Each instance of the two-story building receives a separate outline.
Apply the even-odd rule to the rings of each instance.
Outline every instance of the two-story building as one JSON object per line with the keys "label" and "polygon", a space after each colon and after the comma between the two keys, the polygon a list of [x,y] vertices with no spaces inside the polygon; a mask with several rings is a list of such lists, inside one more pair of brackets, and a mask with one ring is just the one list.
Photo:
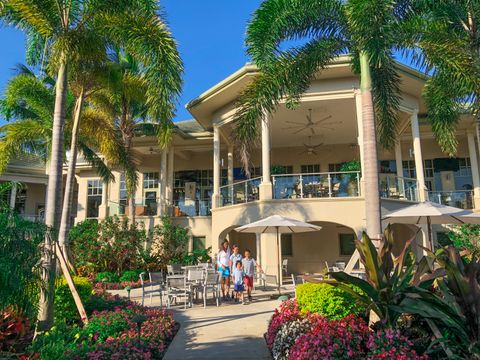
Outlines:
{"label": "two-story building", "polygon": [[[349,57],[340,57],[314,79],[295,110],[289,110],[282,103],[275,112],[262,120],[259,148],[251,149],[252,157],[251,178],[246,178],[236,152],[233,139],[235,103],[241,92],[259,72],[255,66],[248,64],[187,104],[193,119],[176,123],[173,140],[167,149],[159,149],[155,137],[137,137],[134,142],[134,152],[138,166],[140,182],[136,194],[136,217],[149,228],[160,223],[161,215],[172,215],[176,222],[190,228],[193,248],[211,246],[215,254],[222,239],[228,239],[242,250],[249,247],[268,273],[275,274],[277,264],[274,237],[268,234],[259,235],[235,233],[234,228],[276,213],[319,225],[323,228],[317,233],[282,235],[282,258],[289,258],[289,272],[312,273],[321,271],[326,262],[348,261],[354,250],[353,240],[364,230],[366,220],[362,170],[351,165],[363,164],[361,101],[358,76],[352,73]],[[399,117],[399,132],[395,150],[379,149],[381,204],[383,214],[425,199],[463,208],[480,210],[480,185],[478,165],[478,145],[473,117],[465,116],[459,121],[457,135],[459,144],[456,158],[448,158],[437,145],[428,122],[427,111],[421,95],[426,78],[423,74],[397,63],[401,84],[401,103]],[[93,169],[80,161],[76,175],[78,194],[76,222],[89,218],[100,219],[108,215],[127,215],[125,180],[121,172],[115,171],[115,183],[103,184]],[[399,244],[414,233],[414,227],[407,225],[394,225]],[[437,230],[439,240],[444,230]]]}

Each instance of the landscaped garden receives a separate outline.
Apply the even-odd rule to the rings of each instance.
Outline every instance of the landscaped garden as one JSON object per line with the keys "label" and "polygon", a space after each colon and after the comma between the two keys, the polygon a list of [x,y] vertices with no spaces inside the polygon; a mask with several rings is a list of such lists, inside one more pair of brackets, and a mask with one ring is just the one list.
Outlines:
{"label": "landscaped garden", "polygon": [[39,260],[41,255],[40,246],[47,228],[42,224],[24,220],[5,206],[0,206],[0,225],[4,230],[0,235],[0,289],[0,302],[2,306],[0,313],[0,358],[46,359],[67,358],[76,359],[161,359],[178,328],[171,312],[161,309],[151,309],[137,305],[124,298],[110,295],[107,289],[122,289],[139,286],[139,274],[146,270],[163,270],[168,262],[194,263],[208,259],[209,249],[188,254],[189,230],[173,224],[169,218],[164,218],[162,226],[156,227],[149,235],[141,225],[132,228],[125,220],[114,217],[108,218],[101,222],[88,220],[72,228],[70,234],[73,265],[78,275],[73,277],[74,284],[88,316],[88,323],[81,319],[69,286],[63,276],[57,277],[54,295],[54,326],[47,332],[33,340],[41,282]]}
{"label": "landscaped garden", "polygon": [[441,359],[445,358],[480,359],[479,335],[480,310],[478,293],[480,288],[478,272],[480,268],[478,246],[478,226],[465,225],[448,233],[450,245],[431,253],[417,261],[407,243],[403,252],[396,258],[392,254],[394,239],[388,227],[385,233],[383,247],[378,251],[366,235],[357,245],[366,274],[365,280],[340,272],[330,274],[332,279],[319,284],[307,283],[298,286],[296,299],[284,301],[271,317],[265,337],[267,345],[275,359]]}

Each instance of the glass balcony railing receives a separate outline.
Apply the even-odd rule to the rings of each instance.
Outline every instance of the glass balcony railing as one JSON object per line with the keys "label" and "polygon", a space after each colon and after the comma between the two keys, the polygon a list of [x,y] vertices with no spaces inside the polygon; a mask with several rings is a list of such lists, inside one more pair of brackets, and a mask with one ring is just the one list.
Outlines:
{"label": "glass balcony railing", "polygon": [[380,194],[382,198],[404,200],[416,202],[419,201],[418,184],[417,179],[400,177],[392,177],[388,176],[380,180]]}
{"label": "glass balcony railing", "polygon": [[259,200],[259,186],[261,182],[261,176],[256,178],[250,179],[243,181],[237,182],[233,184],[220,187],[220,192],[221,198],[219,207],[231,205],[243,203],[247,203],[252,201]]}
{"label": "glass balcony railing", "polygon": [[[156,216],[158,207],[158,198],[140,198],[135,200],[135,216]],[[109,209],[109,216],[118,215],[128,215],[130,210],[128,205],[127,200],[121,200],[120,202],[108,201]]]}
{"label": "glass balcony railing", "polygon": [[273,187],[273,199],[279,199],[306,198],[320,198],[343,197],[356,197],[360,196],[360,172],[331,172],[327,173],[290,174],[272,175]]}
{"label": "glass balcony railing", "polygon": [[428,194],[429,200],[443,205],[451,206],[463,209],[474,209],[473,196],[473,190],[459,190],[457,191],[429,191]]}
{"label": "glass balcony railing", "polygon": [[169,207],[169,212],[170,216],[177,217],[187,216],[191,217],[198,216],[211,216],[211,200],[210,199],[206,200],[177,200],[172,203]]}

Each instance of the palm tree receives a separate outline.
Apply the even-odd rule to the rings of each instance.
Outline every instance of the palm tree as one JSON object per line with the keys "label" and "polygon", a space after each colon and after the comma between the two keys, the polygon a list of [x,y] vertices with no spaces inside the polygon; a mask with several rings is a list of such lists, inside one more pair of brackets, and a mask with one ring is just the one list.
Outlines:
{"label": "palm tree", "polygon": [[[163,123],[166,131],[158,137],[163,145],[171,133],[171,120],[174,114],[175,102],[181,87],[182,64],[174,41],[164,21],[160,16],[160,10],[157,1],[147,0],[0,0],[0,16],[5,23],[23,30],[27,36],[27,54],[29,59],[39,61],[43,52],[48,53],[50,70],[56,74],[56,95],[53,122],[53,129],[45,221],[47,226],[55,231],[58,227],[59,219],[63,156],[63,129],[65,122],[68,68],[71,61],[89,47],[91,36],[105,36],[108,41],[129,51],[135,59],[142,64],[142,71],[146,80],[150,85],[147,94],[149,112],[154,119]],[[50,328],[53,320],[53,297],[55,270],[50,231],[45,236],[42,277],[47,285],[41,289],[37,331],[42,332]]]}
{"label": "palm tree", "polygon": [[413,52],[414,60],[431,75],[427,81],[424,93],[429,119],[439,144],[444,152],[451,156],[455,155],[458,143],[455,135],[456,127],[461,114],[469,113],[476,117],[476,125],[477,137],[480,142],[480,33],[479,29],[480,7],[475,1],[465,0],[458,1],[450,0],[419,0],[415,2],[417,16],[410,20],[407,27],[411,35],[409,46],[417,51]]}
{"label": "palm tree", "polygon": [[135,195],[138,184],[137,168],[134,161],[133,146],[133,140],[136,135],[154,135],[159,133],[159,125],[148,120],[147,94],[149,86],[141,72],[139,65],[130,55],[118,50],[111,55],[110,70],[111,76],[108,86],[94,93],[91,98],[92,107],[108,115],[121,140],[123,151],[117,162],[125,175],[125,179],[129,217],[133,226],[135,223]]}
{"label": "palm tree", "polygon": [[[352,58],[352,69],[360,75],[364,140],[363,147],[364,155],[365,193],[367,233],[374,238],[381,234],[380,207],[378,176],[377,133],[381,144],[390,149],[395,142],[399,104],[399,78],[393,58],[393,50],[404,42],[396,30],[410,15],[409,0],[346,0],[265,0],[255,12],[248,26],[246,41],[248,52],[261,71],[254,82],[247,87],[238,102],[236,133],[244,165],[248,163],[249,151],[258,134],[258,121],[265,112],[273,112],[280,101],[286,98],[286,106],[292,108],[298,104],[300,95],[307,90],[315,74],[326,67],[337,56],[350,53]],[[287,47],[289,40],[304,41],[303,45]]]}

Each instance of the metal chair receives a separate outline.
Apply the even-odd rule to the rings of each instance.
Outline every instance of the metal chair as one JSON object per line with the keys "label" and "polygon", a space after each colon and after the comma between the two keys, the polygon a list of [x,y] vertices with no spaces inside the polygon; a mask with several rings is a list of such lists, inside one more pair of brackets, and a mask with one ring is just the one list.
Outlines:
{"label": "metal chair", "polygon": [[197,295],[202,289],[203,284],[205,277],[205,271],[202,269],[196,268],[192,268],[188,270],[187,275],[187,283],[189,287],[191,295],[193,296],[193,294]]}
{"label": "metal chair", "polygon": [[211,290],[215,298],[217,307],[219,306],[220,290],[220,288],[221,274],[217,272],[213,272],[207,271],[206,274],[203,285],[202,284],[203,295],[204,309],[206,306],[206,302],[208,291]]}
{"label": "metal chair", "polygon": [[170,264],[172,265],[167,265],[167,274],[170,275],[174,275],[181,274],[183,273],[182,266],[181,264]]}
{"label": "metal chair", "polygon": [[295,293],[295,297],[297,297],[297,292],[296,294],[297,286],[298,285],[306,283],[303,277],[303,276],[291,274],[292,282],[294,286]]}
{"label": "metal chair", "polygon": [[164,286],[164,281],[163,272],[148,272],[149,285],[145,283],[145,277],[147,274],[146,272],[142,272],[139,277],[140,277],[142,288],[142,307],[144,304],[145,295],[150,294],[150,304],[152,304],[154,294],[157,293],[159,294],[160,302],[160,306],[163,306],[162,299],[163,293],[165,289]]}
{"label": "metal chair", "polygon": [[168,275],[166,279],[167,301],[167,307],[170,307],[172,303],[172,300],[175,300],[175,304],[179,298],[184,298],[184,309],[191,305],[191,295],[189,286],[187,283],[187,279],[185,275]]}
{"label": "metal chair", "polygon": [[282,271],[286,274],[288,274],[288,259],[283,259],[282,264]]}

